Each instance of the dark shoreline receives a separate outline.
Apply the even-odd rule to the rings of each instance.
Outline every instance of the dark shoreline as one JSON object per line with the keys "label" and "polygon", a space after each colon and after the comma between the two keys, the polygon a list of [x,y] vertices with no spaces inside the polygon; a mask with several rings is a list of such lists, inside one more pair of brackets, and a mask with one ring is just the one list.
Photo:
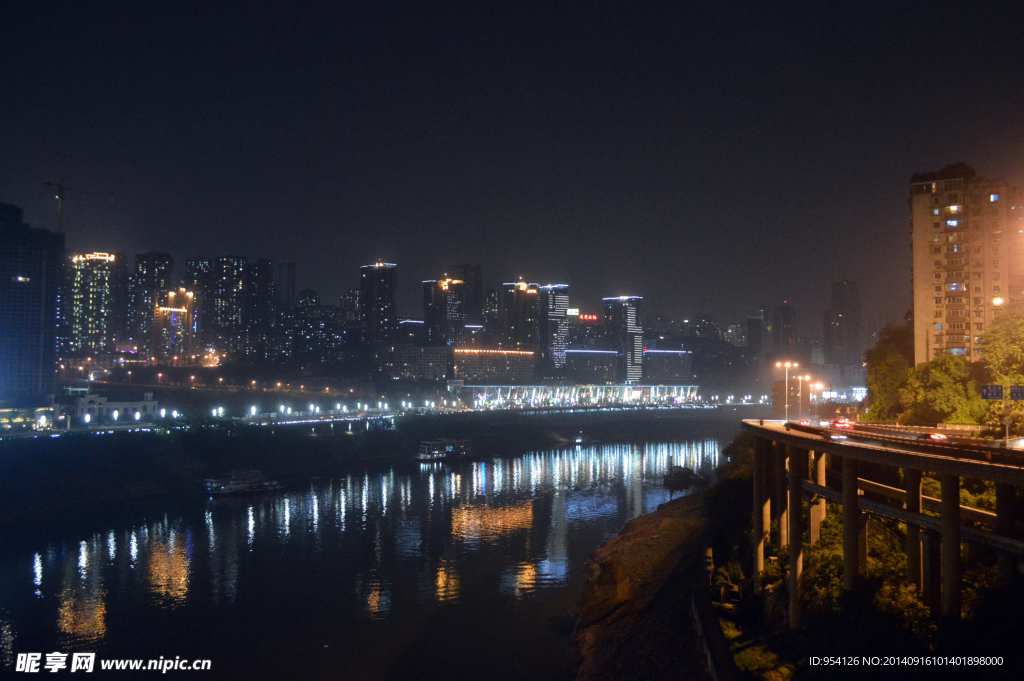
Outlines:
{"label": "dark shoreline", "polygon": [[475,457],[514,455],[530,450],[572,445],[579,432],[598,442],[633,442],[685,436],[698,421],[705,430],[709,419],[721,424],[723,438],[733,435],[737,421],[748,414],[722,410],[643,410],[605,413],[598,420],[594,414],[542,416],[495,412],[406,417],[400,420],[395,430],[348,433],[328,424],[261,427],[238,425],[177,431],[126,432],[107,435],[75,434],[55,438],[0,441],[0,527],[29,524],[74,512],[127,510],[145,504],[148,500],[170,496],[201,497],[201,483],[206,478],[218,477],[233,469],[258,468],[287,487],[313,476],[334,475],[356,464],[417,465],[414,456],[420,441],[444,437],[471,438]]}

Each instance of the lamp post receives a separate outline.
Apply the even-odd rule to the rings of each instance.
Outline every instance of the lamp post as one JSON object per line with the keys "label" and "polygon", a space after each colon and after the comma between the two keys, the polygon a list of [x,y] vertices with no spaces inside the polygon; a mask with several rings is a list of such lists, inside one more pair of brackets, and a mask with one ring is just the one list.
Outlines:
{"label": "lamp post", "polygon": [[784,390],[785,396],[785,419],[788,423],[788,400],[789,396],[788,387],[788,369],[791,367],[795,368],[799,366],[798,363],[787,361],[785,362],[777,362],[776,367],[785,367],[785,386]]}
{"label": "lamp post", "polygon": [[[798,419],[800,419],[802,415],[802,381],[805,380],[811,381],[811,377],[808,375],[804,376],[798,376]],[[810,382],[809,387],[810,389]]]}

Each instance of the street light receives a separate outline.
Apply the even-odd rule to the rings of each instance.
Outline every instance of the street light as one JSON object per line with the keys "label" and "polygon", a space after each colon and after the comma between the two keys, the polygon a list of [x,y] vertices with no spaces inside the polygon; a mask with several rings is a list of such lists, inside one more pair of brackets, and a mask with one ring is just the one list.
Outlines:
{"label": "street light", "polygon": [[799,366],[798,363],[786,361],[787,362],[777,362],[776,367],[785,367],[785,419],[788,423],[788,400],[789,396],[788,387],[788,369],[791,367],[795,368]]}
{"label": "street light", "polygon": [[[802,414],[802,381],[805,380],[811,381],[811,377],[808,375],[804,376],[798,376],[798,419],[800,419]],[[809,387],[810,389],[810,382]]]}

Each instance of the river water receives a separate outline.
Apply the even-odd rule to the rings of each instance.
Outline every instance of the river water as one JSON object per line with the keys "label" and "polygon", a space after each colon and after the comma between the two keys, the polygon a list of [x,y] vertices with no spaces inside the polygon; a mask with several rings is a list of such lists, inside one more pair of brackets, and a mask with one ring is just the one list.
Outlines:
{"label": "river water", "polygon": [[572,611],[582,587],[588,555],[622,528],[623,524],[671,498],[662,481],[671,462],[707,471],[718,464],[724,429],[709,425],[678,441],[572,447],[462,464],[361,465],[339,476],[315,479],[278,493],[218,499],[163,500],[115,517],[91,511],[63,523],[41,524],[4,538],[0,558],[0,668],[10,672],[18,653],[96,652],[96,658],[211,659],[206,678],[499,679],[559,679],[565,676]]}

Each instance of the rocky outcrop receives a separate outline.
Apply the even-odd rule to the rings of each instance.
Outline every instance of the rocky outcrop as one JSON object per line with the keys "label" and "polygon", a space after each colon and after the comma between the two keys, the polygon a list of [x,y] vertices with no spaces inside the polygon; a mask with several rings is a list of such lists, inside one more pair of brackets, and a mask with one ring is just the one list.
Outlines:
{"label": "rocky outcrop", "polygon": [[700,556],[698,541],[705,520],[701,495],[690,495],[661,505],[656,512],[634,519],[618,535],[592,554],[585,583],[577,609],[579,620],[572,642],[579,661],[577,681],[603,681],[608,680],[706,678],[703,656],[689,617],[689,594],[696,563]]}

